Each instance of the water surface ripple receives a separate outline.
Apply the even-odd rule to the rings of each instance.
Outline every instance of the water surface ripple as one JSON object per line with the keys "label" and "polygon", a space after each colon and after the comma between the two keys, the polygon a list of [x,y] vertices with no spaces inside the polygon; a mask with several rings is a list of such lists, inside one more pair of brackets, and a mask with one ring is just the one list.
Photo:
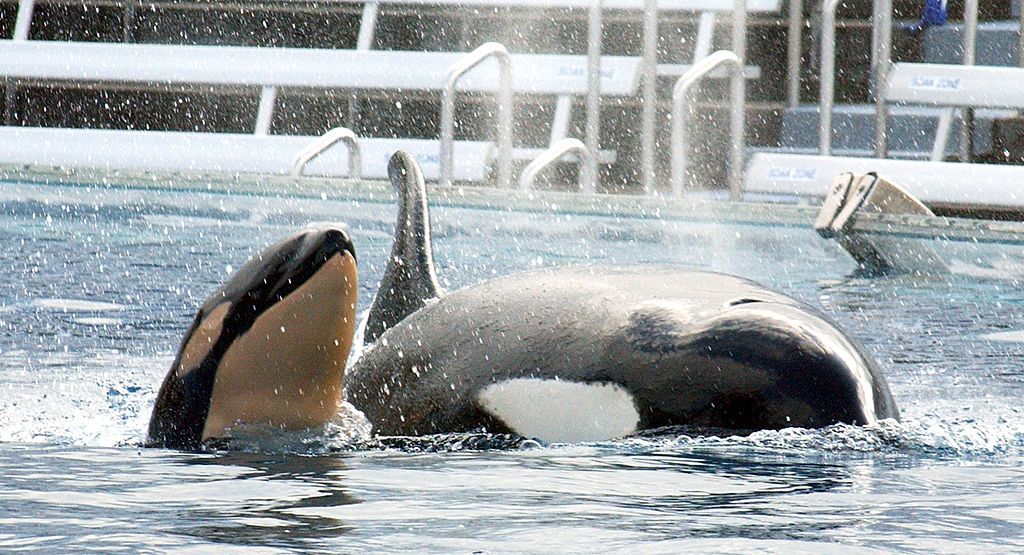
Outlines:
{"label": "water surface ripple", "polygon": [[0,189],[0,496],[0,551],[165,551],[270,552],[293,551],[676,552],[696,550],[720,552],[1011,551],[1024,549],[1024,417],[1020,402],[1024,388],[1024,303],[1021,254],[995,245],[938,244],[954,259],[957,274],[943,278],[859,276],[842,250],[805,229],[441,208],[434,211],[436,259],[446,289],[525,269],[577,263],[673,263],[750,277],[820,307],[860,339],[884,367],[905,420],[873,426],[763,432],[744,437],[698,437],[685,430],[591,445],[550,445],[478,434],[409,440],[348,440],[334,429],[319,430],[231,452],[183,453],[139,448],[155,392],[199,303],[225,278],[262,247],[311,221],[341,221],[351,228],[359,255],[361,311],[372,297],[389,248],[394,206],[361,202],[8,185]]}

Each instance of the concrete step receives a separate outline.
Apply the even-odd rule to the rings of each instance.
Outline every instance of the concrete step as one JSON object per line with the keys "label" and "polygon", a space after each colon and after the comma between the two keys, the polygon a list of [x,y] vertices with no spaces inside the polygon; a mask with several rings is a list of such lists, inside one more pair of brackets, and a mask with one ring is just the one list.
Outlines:
{"label": "concrete step", "polygon": [[[976,65],[1009,66],[1017,66],[1018,37],[1020,26],[1018,21],[985,22],[979,25],[977,38]],[[925,63],[959,64],[963,62],[963,26],[958,24],[930,28],[924,31],[923,57]]]}
{"label": "concrete step", "polygon": [[[889,151],[905,153],[903,157],[915,158],[928,158],[935,140],[935,130],[943,108],[895,106],[890,108],[889,131]],[[873,152],[875,105],[853,104],[836,105],[833,115],[833,149],[838,151],[861,152]],[[814,105],[803,105],[785,111],[782,118],[781,148],[818,149],[818,107]],[[992,123],[995,118],[1009,116],[1013,112],[1002,110],[978,110],[975,114],[974,148],[976,154],[985,153],[991,150]],[[947,148],[947,156],[957,153],[959,118],[955,116]]]}

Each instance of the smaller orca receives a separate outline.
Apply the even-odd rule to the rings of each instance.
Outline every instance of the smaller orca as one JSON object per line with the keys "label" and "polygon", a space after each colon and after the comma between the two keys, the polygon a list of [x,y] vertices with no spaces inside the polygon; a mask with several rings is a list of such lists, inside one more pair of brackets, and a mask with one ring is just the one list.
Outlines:
{"label": "smaller orca", "polygon": [[151,417],[146,445],[180,449],[197,449],[209,440],[227,437],[229,428],[239,422],[294,430],[320,426],[334,419],[342,401],[342,379],[354,332],[357,283],[355,248],[346,232],[339,227],[323,225],[302,231],[270,247],[251,259],[207,299],[199,310],[160,389]]}

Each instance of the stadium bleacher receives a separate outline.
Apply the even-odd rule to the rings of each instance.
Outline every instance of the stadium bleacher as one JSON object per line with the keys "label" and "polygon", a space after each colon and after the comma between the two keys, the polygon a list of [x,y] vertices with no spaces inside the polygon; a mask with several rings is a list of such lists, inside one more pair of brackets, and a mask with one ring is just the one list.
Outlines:
{"label": "stadium bleacher", "polygon": [[[373,153],[372,141],[406,140],[429,153],[439,134],[440,88],[447,67],[465,53],[489,39],[503,42],[525,69],[515,75],[515,153],[520,167],[560,139],[582,136],[586,61],[587,0],[280,0],[224,3],[186,0],[144,3],[122,0],[0,0],[0,32],[13,40],[0,42],[0,74],[6,85],[1,101],[6,134],[22,128],[70,129],[189,133],[204,142],[203,134],[249,135],[268,144],[293,137],[307,141],[336,126],[351,127]],[[749,24],[745,74],[750,81],[747,97],[747,140],[756,147],[780,147],[786,154],[815,153],[817,124],[815,63],[803,64],[797,105],[787,105],[785,49],[788,5],[780,0],[748,0]],[[605,0],[603,42],[605,70],[601,106],[602,190],[638,192],[642,0]],[[663,190],[668,188],[669,160],[668,114],[672,84],[696,60],[728,44],[731,0],[660,0],[658,27],[658,171]],[[837,22],[836,154],[867,157],[874,148],[870,74],[871,3],[841,5]],[[911,103],[895,96],[888,138],[892,155],[914,159],[940,159],[956,151],[959,111],[937,105],[935,98]],[[487,63],[458,87],[456,139],[484,158],[465,174],[470,181],[487,180],[494,159],[495,97]],[[726,125],[725,81],[717,80],[703,86],[692,160],[704,160],[706,183],[724,184]],[[929,27],[909,38],[906,32],[896,32],[896,61],[908,70],[923,62],[948,64],[961,32],[956,12],[949,24]],[[1015,58],[1007,52],[1017,25],[1009,2],[982,2],[978,61],[1013,65]],[[1003,102],[995,109],[975,103],[973,146],[979,156],[992,146],[992,122],[1013,114]],[[800,7],[803,59],[815,59],[819,1],[805,0]],[[920,17],[921,0],[896,0],[894,13],[904,29]],[[107,133],[108,139],[144,144],[119,133]],[[368,82],[364,65],[380,73]],[[132,77],[117,73],[117,67],[132,68]]]}
{"label": "stadium bleacher", "polygon": [[[1000,118],[1013,124],[1017,122],[1018,110],[1024,109],[1024,100],[1018,92],[1024,88],[1024,68],[975,65],[976,34],[968,33],[958,51],[963,57],[961,63],[912,62],[887,60],[884,48],[880,50],[877,105],[861,111],[861,118],[842,128],[825,124],[815,137],[821,137],[822,144],[817,153],[785,144],[771,152],[759,152],[751,156],[746,171],[746,188],[750,193],[825,197],[837,175],[846,172],[862,173],[875,172],[901,185],[912,195],[931,206],[956,207],[969,211],[1020,213],[1024,200],[1018,192],[1024,173],[1019,166],[969,163],[977,151],[979,130],[973,117],[975,109],[1000,110],[988,113],[989,125],[982,133],[989,148],[995,148],[991,135],[991,120]],[[926,128],[935,120],[928,142],[900,136],[908,131],[921,134],[920,124],[909,126],[889,116],[889,104],[912,107],[896,115],[905,119],[908,115],[923,120]],[[830,131],[841,137],[853,134],[855,141],[846,140],[840,157],[819,155],[831,141]],[[976,29],[978,4],[976,0],[964,4],[965,27]],[[955,123],[960,132],[955,151],[961,162],[943,162],[951,152],[949,145]],[[902,146],[913,145],[920,150],[898,153],[909,160],[893,159],[890,147],[895,143]],[[824,94],[819,107],[827,115],[831,109],[831,100]],[[881,122],[885,131],[880,140],[876,133],[876,122]],[[791,130],[791,137],[799,136],[799,131]],[[870,156],[877,154],[889,155],[883,158]],[[1009,145],[1019,149],[1024,145]]]}
{"label": "stadium bleacher", "polygon": [[[24,43],[6,42],[2,75],[8,83],[4,104],[6,126],[246,133],[311,137],[338,124],[352,128],[362,137],[436,139],[440,67],[485,39],[498,39],[521,48],[524,69],[516,73],[516,154],[524,162],[565,136],[580,135],[582,109],[573,101],[586,77],[585,59],[581,54],[587,2],[580,0],[472,0],[464,2],[403,0],[309,2],[285,1],[250,5],[251,13],[265,12],[265,16],[243,24],[238,6],[202,2],[130,3],[99,0],[73,4],[50,0],[34,2],[19,0]],[[635,164],[636,76],[636,31],[642,0],[606,0],[604,74],[617,76],[603,84],[602,162],[625,176]],[[660,35],[663,43],[658,69],[667,118],[668,86],[698,58],[729,36],[718,29],[732,7],[732,0],[663,0]],[[479,142],[493,139],[493,100],[467,80],[470,93],[458,98],[458,139]],[[319,72],[308,68],[330,53],[360,53],[351,64]],[[396,74],[389,83],[361,83],[357,66],[361,63]],[[748,11],[769,17],[778,12],[779,0],[748,0]],[[60,50],[82,66],[62,66],[48,43],[62,39]],[[197,59],[204,59],[216,79],[195,76]],[[12,37],[16,32],[9,1],[1,13]],[[543,87],[545,69],[556,71],[560,87]],[[748,78],[761,78],[761,68],[753,63],[744,71]],[[305,73],[306,78],[276,81],[269,76]],[[273,107],[271,119],[257,117],[268,102]],[[416,86],[392,86],[402,79],[417,81]],[[114,67],[131,68],[132,78],[116,71]],[[12,69],[11,57],[28,61]],[[417,73],[401,68],[411,62]],[[130,62],[153,57],[154,63]],[[26,26],[24,13],[34,13]]]}

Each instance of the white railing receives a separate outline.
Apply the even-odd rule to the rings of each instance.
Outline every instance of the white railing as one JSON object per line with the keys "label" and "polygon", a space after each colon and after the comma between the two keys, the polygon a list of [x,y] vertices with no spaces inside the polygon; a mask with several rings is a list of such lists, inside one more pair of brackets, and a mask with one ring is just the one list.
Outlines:
{"label": "white railing", "polygon": [[[717,51],[699,62],[676,81],[672,95],[672,150],[671,163],[672,167],[671,184],[673,197],[681,197],[686,186],[687,153],[689,146],[687,124],[688,102],[691,89],[707,74],[722,65],[728,66],[736,74],[743,78],[743,66],[739,57],[734,53],[727,51]],[[743,128],[732,126],[730,137],[730,159],[729,180],[731,196],[737,200],[741,193],[743,154],[744,147]],[[733,115],[744,110],[743,99],[733,94],[731,101]]]}
{"label": "white railing", "polygon": [[592,160],[597,158],[596,153],[590,151],[584,143],[574,138],[565,138],[557,142],[531,162],[524,168],[519,181],[519,189],[523,191],[530,191],[537,176],[540,172],[558,161],[564,156],[571,153],[575,153],[580,163],[580,189],[586,192],[586,186],[583,169],[590,165]]}
{"label": "white railing", "polygon": [[[601,21],[603,9],[643,9],[645,38],[644,91],[642,131],[643,184],[645,191],[653,193],[655,188],[655,154],[658,147],[655,129],[658,101],[656,88],[658,21],[659,11],[694,10],[731,11],[733,51],[743,64],[745,58],[748,5],[755,11],[778,10],[778,3],[770,0],[716,0],[712,2],[669,0],[578,0],[590,9],[588,48],[589,59],[588,72],[586,143],[589,153],[585,170],[584,191],[593,191],[596,187],[600,130],[599,109],[601,91]],[[495,57],[500,71],[499,110],[497,121],[496,184],[500,187],[510,187],[512,183],[512,130],[513,108],[512,58],[504,47],[497,43],[486,43],[460,60],[450,69],[442,93],[439,151],[440,183],[452,184],[454,169],[453,153],[455,117],[455,95],[462,76],[491,57]],[[274,83],[262,85],[255,135],[268,135],[279,88],[290,85]],[[14,34],[16,40],[28,39],[33,9],[38,0],[20,0]],[[732,77],[732,97],[742,103],[745,96],[745,80],[741,70]],[[731,124],[734,138],[737,131],[742,135],[744,112],[734,109]],[[370,2],[373,6],[363,11],[366,19],[363,23],[371,27],[376,24],[377,2]],[[372,33],[361,28],[359,42],[361,49],[371,46]],[[610,60],[604,60],[606,70]]]}
{"label": "white railing", "polygon": [[730,89],[732,97],[733,107],[730,122],[730,133],[733,141],[732,148],[730,194],[731,200],[740,200],[742,195],[742,183],[741,179],[744,157],[746,82],[743,68],[746,62],[747,28],[747,0],[735,0],[732,24],[732,52],[739,60],[740,70],[733,72]]}
{"label": "white railing", "polygon": [[[657,66],[658,4],[657,0],[644,0],[643,27],[644,44],[643,53],[644,62],[643,77],[643,102],[641,148],[641,169],[642,183],[645,194],[651,195],[655,193],[655,151],[657,147],[655,131],[655,123],[657,110],[656,71]],[[743,65],[745,59],[747,20],[747,0],[734,0],[732,12],[732,50]],[[731,83],[731,94],[736,98],[745,99],[745,77],[741,71],[733,76]],[[734,134],[737,129],[743,130],[745,115],[741,109],[738,113],[734,112],[731,122]],[[742,165],[742,155],[738,164]],[[738,188],[732,194],[738,194]]]}
{"label": "white railing", "polygon": [[290,174],[293,178],[300,176],[308,163],[338,142],[343,142],[348,149],[348,177],[354,179],[361,179],[362,175],[361,150],[358,143],[358,139],[354,132],[347,128],[339,127],[330,130],[323,135],[306,146],[297,154],[291,166]]}
{"label": "white railing", "polygon": [[500,71],[499,109],[497,138],[498,148],[498,174],[497,185],[501,188],[508,188],[511,183],[512,141],[512,64],[510,55],[504,46],[495,42],[489,42],[482,45],[467,55],[450,70],[442,95],[440,143],[440,184],[451,185],[453,181],[454,105],[455,88],[459,80],[464,74],[489,58],[493,57],[497,59]]}

